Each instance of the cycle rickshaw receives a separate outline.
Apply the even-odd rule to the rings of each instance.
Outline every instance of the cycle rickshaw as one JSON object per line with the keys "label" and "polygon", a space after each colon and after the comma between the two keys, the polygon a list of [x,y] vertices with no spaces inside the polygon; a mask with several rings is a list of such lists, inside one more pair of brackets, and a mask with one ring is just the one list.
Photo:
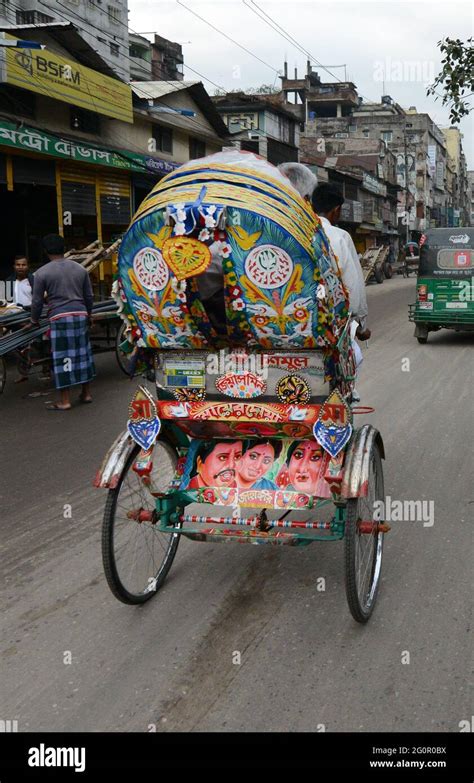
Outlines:
{"label": "cycle rickshaw", "polygon": [[[165,581],[182,536],[197,541],[304,546],[317,541],[344,540],[346,592],[352,616],[365,623],[372,612],[380,580],[384,534],[389,530],[380,511],[384,496],[381,434],[369,424],[354,428],[351,395],[355,371],[349,328],[348,303],[328,241],[315,214],[276,167],[249,153],[224,152],[183,165],[158,183],[139,208],[121,244],[115,292],[131,344],[156,387],[139,386],[129,406],[129,424],[112,445],[96,477],[95,486],[109,489],[103,523],[103,561],[107,581],[115,597],[127,604],[141,604],[153,596]],[[220,308],[204,297],[202,282],[213,267],[222,277]]]}

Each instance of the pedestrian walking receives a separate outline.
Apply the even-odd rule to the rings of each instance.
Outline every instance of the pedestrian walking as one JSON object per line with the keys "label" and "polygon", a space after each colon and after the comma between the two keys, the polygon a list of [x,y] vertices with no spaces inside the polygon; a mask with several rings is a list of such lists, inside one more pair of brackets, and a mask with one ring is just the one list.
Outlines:
{"label": "pedestrian walking", "polygon": [[95,369],[89,337],[89,321],[92,310],[93,294],[88,273],[80,264],[72,260],[64,258],[64,240],[60,235],[50,234],[43,238],[43,247],[50,261],[38,270],[35,275],[31,313],[31,322],[37,325],[41,313],[45,292],[47,296],[48,311],[51,327],[51,343],[54,379],[56,387],[60,393],[59,402],[49,405],[48,410],[63,411],[71,409],[70,387],[81,385],[80,403],[91,403],[90,381],[95,377]]}

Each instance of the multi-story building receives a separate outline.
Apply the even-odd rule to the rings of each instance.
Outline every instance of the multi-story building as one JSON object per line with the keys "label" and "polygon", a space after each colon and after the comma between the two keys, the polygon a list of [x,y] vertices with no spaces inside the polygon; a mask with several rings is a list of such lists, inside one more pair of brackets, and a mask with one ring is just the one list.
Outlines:
{"label": "multi-story building", "polygon": [[143,36],[130,32],[129,37],[130,71],[132,80],[177,81],[183,81],[183,54],[181,45],[167,40],[156,34],[152,43]]}
{"label": "multi-story building", "polygon": [[453,163],[455,174],[455,189],[453,193],[454,221],[451,225],[469,225],[471,220],[470,213],[471,212],[470,203],[469,183],[466,159],[462,147],[462,135],[457,128],[450,127],[443,130],[447,149]]}
{"label": "multi-story building", "polygon": [[44,0],[0,0],[0,24],[13,26],[18,37],[30,38],[28,31],[31,27],[37,30],[39,25],[45,24],[70,22],[79,28],[84,39],[122,80],[128,82],[130,78],[130,71],[128,29],[128,0]]}
{"label": "multi-story building", "polygon": [[212,97],[216,107],[228,129],[233,144],[243,150],[254,152],[267,159],[275,165],[290,161],[298,161],[300,122],[290,108],[272,95],[249,95],[242,92],[230,93],[225,95]]}
{"label": "multi-story building", "polygon": [[201,82],[140,81],[125,85],[72,24],[53,24],[29,29],[28,38],[46,45],[46,49],[18,50],[12,47],[0,47],[0,176],[0,211],[3,219],[1,273],[7,272],[16,253],[27,252],[33,264],[41,260],[40,238],[46,233],[58,231],[64,235],[68,247],[82,247],[97,239],[108,243],[125,231],[134,210],[157,181],[165,174],[189,159],[219,151],[227,142],[227,129]]}
{"label": "multi-story building", "polygon": [[468,174],[468,183],[469,203],[469,207],[470,211],[469,218],[467,225],[474,226],[474,171],[469,169]]}
{"label": "multi-story building", "polygon": [[466,211],[467,199],[465,162],[458,132],[451,128],[446,137],[427,113],[418,113],[415,107],[404,109],[388,95],[382,96],[380,103],[363,102],[353,82],[323,83],[308,63],[307,75],[302,79],[288,79],[286,65],[282,83],[282,94],[293,100],[292,109],[304,121],[303,146],[308,139],[313,151],[337,150],[338,154],[360,152],[361,138],[381,143],[396,157],[397,182],[399,186],[398,200],[399,226],[401,233],[420,232],[429,227],[455,224]]}

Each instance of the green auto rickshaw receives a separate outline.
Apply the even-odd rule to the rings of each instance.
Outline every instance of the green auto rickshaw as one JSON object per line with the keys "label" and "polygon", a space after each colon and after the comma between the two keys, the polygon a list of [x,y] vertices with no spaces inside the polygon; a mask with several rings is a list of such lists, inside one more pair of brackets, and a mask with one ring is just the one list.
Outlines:
{"label": "green auto rickshaw", "polygon": [[428,332],[446,328],[461,331],[474,330],[474,227],[456,227],[454,228],[440,228],[427,230],[420,240],[420,259],[416,290],[416,303],[409,305],[409,319],[415,323],[415,336],[419,343],[427,343]]}

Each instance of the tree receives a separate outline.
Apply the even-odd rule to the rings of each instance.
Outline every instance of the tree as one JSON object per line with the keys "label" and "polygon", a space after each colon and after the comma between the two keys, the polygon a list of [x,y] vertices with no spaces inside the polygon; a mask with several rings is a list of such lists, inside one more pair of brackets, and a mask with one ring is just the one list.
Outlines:
{"label": "tree", "polygon": [[[465,43],[459,39],[452,39],[448,37],[438,43],[441,52],[444,56],[441,62],[443,67],[433,83],[427,90],[427,95],[434,95],[442,98],[443,105],[450,105],[450,120],[452,124],[457,124],[463,116],[468,115],[473,108],[467,99],[474,94],[474,54],[473,39],[469,38]],[[441,87],[444,94],[440,97],[436,91],[436,87]]]}

